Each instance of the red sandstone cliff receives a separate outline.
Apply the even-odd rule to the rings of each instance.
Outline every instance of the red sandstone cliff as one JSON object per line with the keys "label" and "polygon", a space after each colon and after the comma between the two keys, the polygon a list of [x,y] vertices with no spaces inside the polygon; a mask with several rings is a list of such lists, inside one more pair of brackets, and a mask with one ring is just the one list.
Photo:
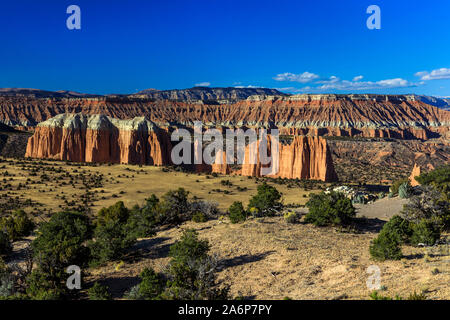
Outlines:
{"label": "red sandstone cliff", "polygon": [[[158,127],[152,122],[143,118],[137,118],[130,120],[120,120],[101,115],[85,115],[81,114],[61,114],[38,125],[33,136],[29,138],[26,153],[26,157],[41,158],[47,158],[80,162],[100,162],[163,165],[172,164],[171,157],[172,144],[168,132]],[[330,153],[325,139],[318,137],[296,137],[288,145],[279,144],[278,152],[273,159],[279,164],[276,171],[269,175],[279,177],[331,181],[337,179]],[[210,166],[205,164],[195,165],[195,171],[210,171],[225,174],[233,173],[224,151],[216,152],[215,163]],[[255,162],[250,162],[249,153],[251,148],[247,145],[241,175],[261,176],[261,158],[259,154],[255,153]],[[269,141],[268,148],[269,155],[273,148]]]}
{"label": "red sandstone cliff", "polygon": [[422,102],[410,96],[360,95],[300,95],[288,97],[253,97],[234,103],[215,104],[191,103],[168,101],[154,101],[142,99],[83,98],[77,99],[44,99],[20,97],[0,97],[0,121],[10,125],[33,127],[38,123],[62,113],[104,114],[114,118],[125,119],[136,117],[144,117],[158,124],[172,123],[190,125],[197,120],[217,126],[246,127],[263,127],[268,125],[277,127],[282,134],[301,135],[320,135],[383,137],[404,139],[413,138],[425,139],[448,135],[450,124],[450,111],[446,111]]}
{"label": "red sandstone cliff", "polygon": [[[273,171],[269,176],[293,179],[306,179],[328,181],[336,181],[337,177],[329,149],[326,140],[320,137],[295,136],[292,141],[288,144],[279,143],[278,150],[272,150],[271,139],[268,137],[268,151],[267,155],[273,159],[267,164],[262,164],[261,157],[258,147],[250,145],[246,147],[245,154],[245,159],[241,170],[241,174],[247,176],[261,176],[261,169],[265,167],[268,171],[270,166]],[[250,159],[257,159],[256,163]],[[274,162],[278,161],[278,165]]]}
{"label": "red sandstone cliff", "polygon": [[102,115],[88,116],[80,114],[63,114],[46,121],[37,126],[34,135],[29,139],[25,156],[36,158],[48,158],[81,162],[103,162],[161,165],[170,164],[171,143],[167,132],[158,128],[151,122],[143,118],[136,118],[132,120],[125,120],[119,121]]}

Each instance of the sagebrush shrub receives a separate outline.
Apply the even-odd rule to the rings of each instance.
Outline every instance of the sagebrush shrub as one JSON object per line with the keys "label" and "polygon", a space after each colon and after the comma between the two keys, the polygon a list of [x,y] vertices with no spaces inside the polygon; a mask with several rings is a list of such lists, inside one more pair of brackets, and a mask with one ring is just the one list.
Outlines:
{"label": "sagebrush shrub", "polygon": [[190,211],[194,213],[200,212],[208,219],[214,218],[218,216],[220,214],[220,210],[218,208],[218,204],[217,202],[198,200],[190,203]]}
{"label": "sagebrush shrub", "polygon": [[409,181],[401,184],[398,189],[398,193],[399,197],[404,199],[409,198],[411,197],[412,193],[412,188],[409,182]]}
{"label": "sagebrush shrub", "polygon": [[192,221],[196,222],[197,223],[202,223],[208,221],[208,219],[205,214],[199,211],[197,212],[195,212],[192,217]]}
{"label": "sagebrush shrub", "polygon": [[298,222],[298,216],[296,212],[292,211],[288,212],[287,211],[284,215],[284,220],[288,223],[293,223],[293,224]]}
{"label": "sagebrush shrub", "polygon": [[407,178],[404,178],[394,181],[392,185],[389,190],[392,195],[394,196],[398,194],[399,189],[401,185],[405,183],[409,183],[409,179]]}

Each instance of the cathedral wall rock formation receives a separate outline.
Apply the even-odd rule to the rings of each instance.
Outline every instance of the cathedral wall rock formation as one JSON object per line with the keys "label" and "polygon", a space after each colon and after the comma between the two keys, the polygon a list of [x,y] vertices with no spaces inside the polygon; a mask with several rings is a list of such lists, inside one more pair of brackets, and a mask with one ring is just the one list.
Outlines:
{"label": "cathedral wall rock formation", "polygon": [[[271,167],[275,171],[269,176],[293,179],[306,179],[328,181],[336,181],[337,177],[331,156],[331,153],[326,140],[320,137],[295,136],[289,144],[280,143],[278,150],[278,167],[274,163],[274,158],[272,155],[272,161],[266,165],[262,164],[259,149],[256,145],[252,148],[250,145],[246,147],[244,164],[242,165],[241,174],[245,176],[261,176],[261,168],[265,167],[267,168]],[[271,156],[271,139],[267,138],[268,148],[268,156]],[[253,162],[248,160],[253,157],[256,157],[257,161],[254,165]]]}
{"label": "cathedral wall rock formation", "polygon": [[170,138],[167,132],[159,128],[153,123],[142,117],[129,120],[118,120],[102,115],[62,114],[41,123],[37,126],[33,136],[29,138],[25,157],[47,158],[80,162],[97,162],[165,165],[170,164],[170,157],[171,147]]}
{"label": "cathedral wall rock formation", "polygon": [[[122,163],[134,164],[167,165],[172,164],[171,159],[172,144],[168,129],[160,128],[153,122],[141,117],[130,120],[121,120],[102,115],[87,115],[79,114],[62,114],[41,123],[36,127],[34,135],[29,138],[25,157],[45,158],[83,162]],[[326,140],[320,137],[301,137],[297,136],[288,144],[279,144],[279,171],[271,175],[278,177],[332,181],[337,179],[329,149]],[[216,154],[216,163],[209,165],[203,164],[195,165],[195,170],[199,172],[210,171],[225,174],[238,174],[254,176],[260,176],[261,162],[257,154],[256,163],[249,162],[248,152],[252,149],[247,145],[246,155],[242,169],[233,171],[228,163],[225,152],[221,151]],[[269,142],[269,155],[271,151]]]}

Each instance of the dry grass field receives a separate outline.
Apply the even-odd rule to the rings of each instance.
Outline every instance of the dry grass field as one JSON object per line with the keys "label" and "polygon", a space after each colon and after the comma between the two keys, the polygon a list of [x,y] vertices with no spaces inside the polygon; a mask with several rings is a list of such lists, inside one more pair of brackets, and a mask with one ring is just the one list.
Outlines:
{"label": "dry grass field", "polygon": [[[225,210],[235,201],[242,201],[245,205],[251,196],[255,194],[258,183],[263,183],[257,179],[239,176],[214,176],[206,174],[187,173],[174,171],[165,172],[161,167],[129,165],[86,165],[70,164],[60,161],[35,161],[4,159],[0,163],[0,204],[10,199],[18,198],[22,202],[28,199],[41,204],[40,208],[46,212],[56,212],[68,207],[67,202],[80,199],[83,195],[88,184],[90,193],[89,197],[90,205],[93,214],[103,207],[109,206],[120,200],[124,202],[126,206],[131,207],[136,204],[140,205],[153,193],[159,197],[168,191],[182,187],[189,191],[191,197],[218,202],[220,210]],[[307,195],[318,190],[307,190],[298,187],[290,188],[286,185],[276,184],[277,189],[283,194],[284,203],[303,205],[307,200]],[[225,185],[220,182],[228,180],[232,185]]]}
{"label": "dry grass field", "polygon": [[[89,270],[88,282],[101,281],[110,286],[114,298],[121,298],[126,291],[139,282],[138,274],[146,267],[151,266],[157,271],[163,270],[169,261],[168,252],[170,245],[179,239],[183,228],[193,228],[197,230],[201,239],[208,239],[211,245],[211,253],[219,257],[220,265],[219,280],[231,285],[231,295],[255,299],[282,299],[286,297],[294,299],[369,299],[370,290],[366,286],[368,266],[375,264],[381,268],[382,295],[406,297],[413,292],[424,292],[429,299],[446,299],[450,298],[449,247],[442,245],[432,249],[403,246],[404,259],[397,261],[373,262],[369,255],[369,244],[377,234],[383,222],[399,210],[403,203],[397,199],[386,198],[371,205],[357,205],[360,215],[365,217],[354,232],[342,232],[332,228],[319,228],[305,223],[289,224],[281,217],[251,219],[241,224],[232,224],[227,220],[213,220],[203,223],[186,222],[179,227],[161,230],[151,239],[140,239],[121,262],[111,262],[105,266]],[[159,167],[124,165],[81,165],[55,161],[35,161],[4,159],[0,162],[0,204],[3,211],[20,207],[33,214],[38,222],[45,220],[53,213],[85,202],[93,215],[101,208],[122,200],[128,207],[143,203],[145,198],[154,193],[159,196],[172,189],[182,187],[191,192],[192,197],[218,202],[221,210],[225,211],[233,201],[241,201],[246,204],[262,180],[238,176],[216,176],[163,170]],[[284,203],[302,205],[307,201],[307,194],[321,190],[276,183],[276,188],[283,193]],[[16,254],[29,243],[29,239],[15,243]],[[326,184],[314,184],[318,188],[324,188]],[[293,209],[303,213],[303,208]]]}
{"label": "dry grass field", "polygon": [[381,284],[385,290],[380,292],[381,295],[392,296],[399,295],[406,299],[414,291],[418,293],[424,292],[428,299],[448,299],[450,295],[450,270],[448,246],[442,245],[433,249],[403,246],[404,259],[397,261],[374,262],[370,258],[368,249],[371,241],[376,235],[375,231],[366,230],[361,233],[341,233],[332,228],[320,228],[304,224],[288,224],[280,217],[247,220],[244,224],[233,224],[216,220],[201,223],[187,222],[180,227],[159,232],[153,239],[141,239],[135,246],[132,254],[119,265],[114,262],[93,271],[89,280],[94,281],[102,280],[109,285],[115,297],[120,298],[127,289],[139,282],[138,274],[146,267],[150,266],[160,272],[168,262],[168,249],[180,236],[183,228],[195,228],[199,233],[199,238],[209,240],[212,253],[218,256],[222,266],[219,275],[219,279],[231,285],[231,295],[257,299],[282,299],[286,297],[294,299],[368,299],[371,292],[367,287],[366,282],[369,276],[366,272],[367,267],[376,264],[381,270]]}

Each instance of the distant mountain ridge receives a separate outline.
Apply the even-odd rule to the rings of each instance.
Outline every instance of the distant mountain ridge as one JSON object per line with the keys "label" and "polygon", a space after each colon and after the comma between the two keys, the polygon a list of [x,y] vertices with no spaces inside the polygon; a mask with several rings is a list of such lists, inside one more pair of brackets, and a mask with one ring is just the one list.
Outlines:
{"label": "distant mountain ridge", "polygon": [[[91,98],[114,98],[118,97],[123,98],[157,100],[155,101],[166,100],[185,102],[190,102],[209,101],[223,103],[232,103],[248,99],[249,98],[264,99],[271,96],[282,98],[307,96],[312,97],[316,96],[321,97],[346,97],[355,98],[366,96],[368,97],[377,96],[381,97],[385,95],[357,94],[327,94],[305,95],[293,95],[281,92],[276,89],[266,88],[219,87],[192,87],[194,88],[180,89],[161,90],[150,88],[131,94],[109,94],[105,95],[97,94],[89,94],[66,90],[52,91],[29,88],[0,88],[0,97],[15,97],[38,98],[70,98],[74,99]],[[450,109],[450,97],[444,97],[446,98],[423,95],[387,95],[393,97],[412,96],[419,101],[449,111]]]}
{"label": "distant mountain ridge", "polygon": [[37,98],[83,98],[96,97],[100,97],[101,95],[90,94],[80,93],[72,91],[61,90],[59,91],[50,91],[38,89],[28,88],[0,88],[0,96],[26,97]]}
{"label": "distant mountain ridge", "polygon": [[51,91],[29,88],[0,88],[0,96],[19,97],[44,98],[80,98],[123,97],[138,98],[156,100],[164,100],[183,101],[187,102],[194,101],[220,101],[235,102],[244,100],[251,96],[290,96],[275,89],[263,88],[237,88],[233,87],[221,88],[199,87],[192,87],[194,88],[182,89],[163,90],[151,89],[146,89],[134,94],[111,94],[103,95],[79,93],[78,92],[61,90],[62,91]]}
{"label": "distant mountain ridge", "polygon": [[442,98],[430,96],[420,95],[416,95],[417,99],[423,102],[434,106],[445,110],[450,111],[450,98]]}

